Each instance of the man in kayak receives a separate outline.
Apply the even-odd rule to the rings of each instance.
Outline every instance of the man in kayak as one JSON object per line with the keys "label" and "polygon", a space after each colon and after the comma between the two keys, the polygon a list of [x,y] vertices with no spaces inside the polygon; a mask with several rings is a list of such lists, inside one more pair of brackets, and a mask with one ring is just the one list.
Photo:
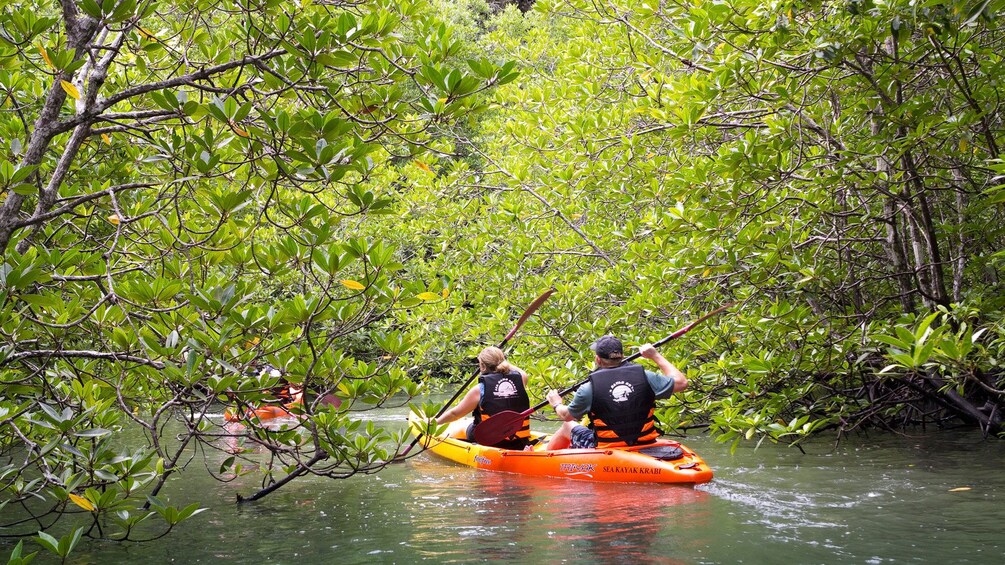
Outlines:
{"label": "man in kayak", "polygon": [[277,400],[285,404],[298,402],[302,402],[303,398],[303,391],[301,387],[288,381],[286,377],[280,370],[267,366],[263,373],[267,370],[269,371],[269,376],[279,378],[278,384],[270,390]]}
{"label": "man in kayak", "polygon": [[[448,410],[436,419],[437,424],[452,422],[474,411],[474,419],[467,431],[468,441],[474,441],[473,432],[475,425],[500,412],[509,410],[519,412],[529,409],[530,403],[526,388],[528,377],[525,372],[508,362],[503,351],[497,347],[491,346],[482,350],[478,356],[480,374],[478,385],[471,388],[458,404]],[[502,448],[523,450],[528,444],[530,435],[530,423],[528,418],[514,435],[493,446]]]}
{"label": "man in kayak", "polygon": [[225,419],[229,422],[237,422],[247,419],[257,418],[263,420],[280,417],[292,417],[302,413],[302,409],[298,407],[292,414],[289,410],[295,405],[303,405],[303,387],[288,380],[282,371],[266,363],[261,369],[254,365],[248,367],[243,375],[254,383],[260,383],[265,379],[270,378],[277,379],[276,384],[259,390],[262,394],[254,403],[250,404],[237,393],[227,392],[228,398],[238,401],[235,409],[228,408],[225,412]]}
{"label": "man in kayak", "polygon": [[[666,398],[687,388],[688,382],[684,374],[667,360],[650,344],[640,346],[640,355],[656,363],[662,374],[646,370],[641,365],[625,362],[621,340],[611,335],[605,335],[592,344],[597,368],[590,374],[590,381],[579,388],[570,404],[566,407],[557,391],[551,389],[546,398],[559,417],[565,421],[548,443],[547,449],[612,447],[653,443],[661,433],[655,424],[654,412],[656,400]],[[590,418],[590,426],[579,425],[578,421],[586,413]]]}

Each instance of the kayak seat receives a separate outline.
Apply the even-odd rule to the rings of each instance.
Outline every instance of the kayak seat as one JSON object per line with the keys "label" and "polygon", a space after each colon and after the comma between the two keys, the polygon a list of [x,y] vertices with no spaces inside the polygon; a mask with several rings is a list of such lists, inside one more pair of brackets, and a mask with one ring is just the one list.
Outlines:
{"label": "kayak seat", "polygon": [[684,456],[684,452],[680,447],[674,446],[655,446],[653,447],[640,449],[638,452],[657,459],[667,461],[677,460]]}

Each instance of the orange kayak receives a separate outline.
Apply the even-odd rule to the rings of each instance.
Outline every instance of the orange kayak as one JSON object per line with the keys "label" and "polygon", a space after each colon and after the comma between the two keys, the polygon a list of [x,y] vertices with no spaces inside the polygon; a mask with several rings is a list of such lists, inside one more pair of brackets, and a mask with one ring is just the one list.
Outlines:
{"label": "orange kayak", "polygon": [[424,422],[413,413],[408,416],[412,433],[434,454],[463,465],[486,470],[578,480],[605,482],[699,484],[712,480],[713,472],[699,456],[682,444],[669,440],[660,440],[652,444],[620,448],[544,450],[548,438],[542,434],[533,434],[534,439],[539,439],[532,451],[516,451],[484,446],[464,441],[465,431],[470,419],[453,422],[443,436],[430,436],[423,433]]}
{"label": "orange kayak", "polygon": [[302,413],[302,403],[298,401],[283,404],[264,405],[256,409],[248,409],[241,413],[236,413],[230,409],[227,409],[224,414],[225,420],[229,422],[236,422],[256,419],[260,421],[268,420],[278,418],[297,418],[299,413]]}

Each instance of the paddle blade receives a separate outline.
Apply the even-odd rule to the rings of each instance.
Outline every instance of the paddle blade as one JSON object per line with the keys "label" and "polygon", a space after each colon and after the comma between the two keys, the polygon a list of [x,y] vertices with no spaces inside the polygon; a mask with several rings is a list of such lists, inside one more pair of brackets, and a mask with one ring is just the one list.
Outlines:
{"label": "paddle blade", "polygon": [[550,288],[539,296],[525,311],[518,320],[510,331],[505,337],[502,343],[507,343],[530,317],[552,294],[556,292],[556,289]]}
{"label": "paddle blade", "polygon": [[494,415],[477,425],[474,430],[474,438],[477,443],[483,445],[494,445],[508,438],[520,430],[527,415],[523,413],[512,411],[504,411]]}

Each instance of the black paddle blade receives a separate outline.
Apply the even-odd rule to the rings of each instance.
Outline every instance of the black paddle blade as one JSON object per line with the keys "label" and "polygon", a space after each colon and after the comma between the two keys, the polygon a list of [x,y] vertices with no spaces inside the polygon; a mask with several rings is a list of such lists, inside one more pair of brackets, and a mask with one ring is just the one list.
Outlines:
{"label": "black paddle blade", "polygon": [[520,430],[527,415],[513,411],[504,411],[494,415],[474,427],[474,439],[477,444],[490,446],[496,444],[510,437]]}

